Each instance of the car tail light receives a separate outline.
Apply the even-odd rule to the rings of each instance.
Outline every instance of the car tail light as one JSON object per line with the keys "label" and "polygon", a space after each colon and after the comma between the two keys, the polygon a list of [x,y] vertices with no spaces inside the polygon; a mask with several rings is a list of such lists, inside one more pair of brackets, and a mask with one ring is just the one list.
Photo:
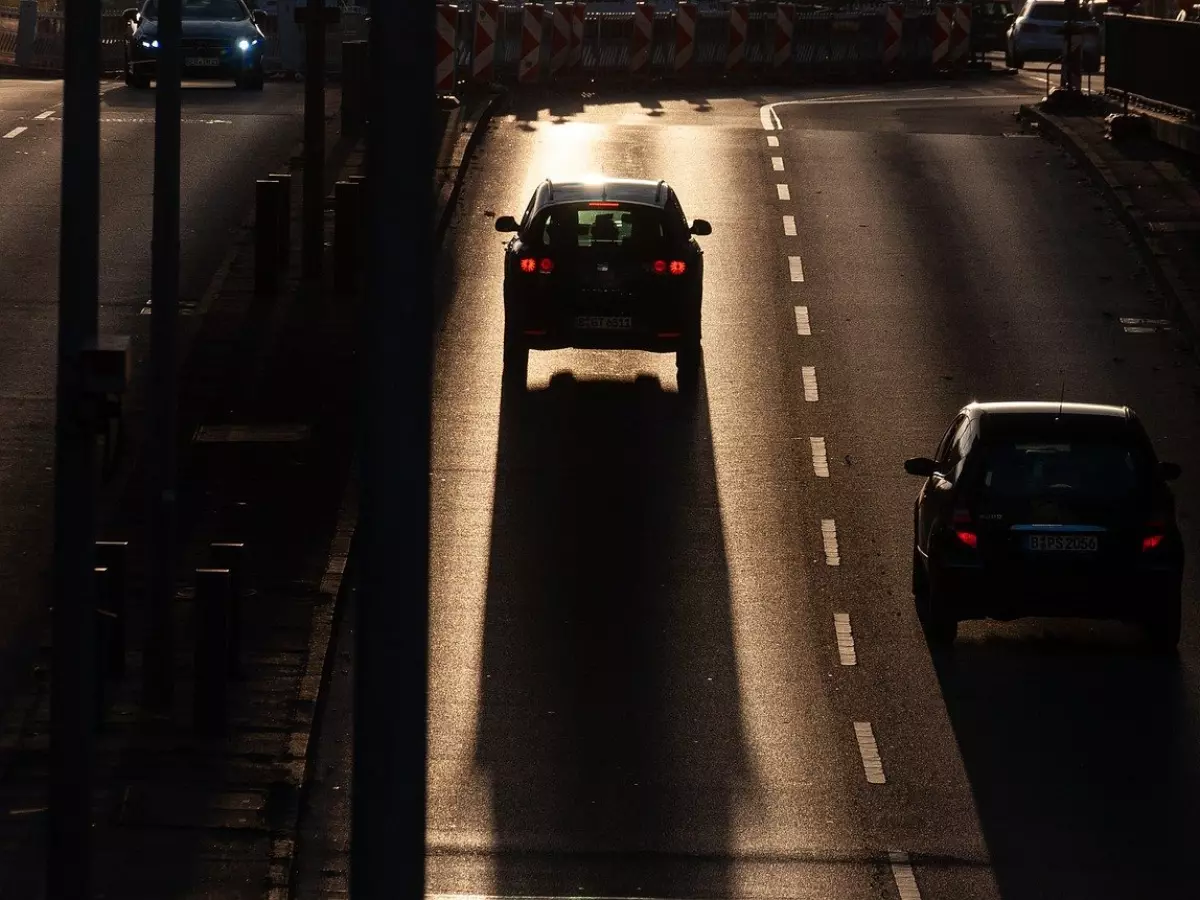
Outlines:
{"label": "car tail light", "polygon": [[952,525],[955,536],[960,543],[972,548],[977,548],[978,542],[978,537],[976,533],[968,510],[960,508],[955,510],[953,517]]}
{"label": "car tail light", "polygon": [[655,260],[652,265],[653,271],[657,274],[669,274],[677,276],[685,273],[687,268],[686,263],[680,260],[673,260],[668,262],[667,260]]}
{"label": "car tail light", "polygon": [[1142,551],[1149,551],[1158,547],[1165,540],[1165,522],[1159,518],[1146,523],[1147,534],[1142,538]]}
{"label": "car tail light", "polygon": [[539,259],[531,257],[527,257],[520,260],[520,267],[522,272],[529,273],[534,273],[539,271],[547,274],[553,271],[554,265],[552,258],[545,258]]}

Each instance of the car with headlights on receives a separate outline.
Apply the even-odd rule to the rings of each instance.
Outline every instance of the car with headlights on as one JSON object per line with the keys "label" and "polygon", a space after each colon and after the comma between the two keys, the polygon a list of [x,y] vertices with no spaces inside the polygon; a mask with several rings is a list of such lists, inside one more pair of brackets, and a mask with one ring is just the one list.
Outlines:
{"label": "car with headlights on", "polygon": [[906,460],[905,471],[925,479],[913,508],[912,585],[918,616],[932,647],[954,642],[960,621],[975,619],[1008,620],[1042,616],[1119,620],[1143,626],[1153,645],[1169,653],[1180,640],[1184,548],[1168,483],[1181,475],[1178,465],[1159,461],[1145,428],[1129,407],[1059,402],[971,403],[958,413],[933,456]]}
{"label": "car with headlights on", "polygon": [[[265,82],[263,60],[266,38],[260,27],[266,20],[266,14],[259,10],[251,11],[242,0],[182,0],[182,47],[183,79],[188,80],[233,80],[240,89],[262,90]],[[130,29],[125,44],[125,84],[135,88],[148,88],[155,74],[160,51],[158,13],[158,0],[146,0],[141,7],[124,10],[124,17]]]}
{"label": "car with headlights on", "polygon": [[496,231],[513,234],[504,255],[504,375],[507,382],[525,387],[530,351],[569,348],[638,350],[674,354],[680,391],[696,389],[702,366],[703,251],[694,237],[712,234],[711,225],[703,219],[687,220],[674,189],[664,181],[599,178],[567,181],[546,180],[537,186],[519,223],[513,216],[500,216],[495,223]]}

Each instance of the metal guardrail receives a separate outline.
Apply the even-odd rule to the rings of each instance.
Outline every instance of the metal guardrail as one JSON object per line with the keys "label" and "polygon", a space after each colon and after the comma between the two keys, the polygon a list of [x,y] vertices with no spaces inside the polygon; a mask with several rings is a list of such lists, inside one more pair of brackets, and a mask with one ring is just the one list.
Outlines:
{"label": "metal guardrail", "polygon": [[1196,62],[1200,57],[1200,22],[1171,20],[1109,13],[1105,16],[1106,40],[1106,91],[1127,92],[1141,102],[1151,106],[1158,105],[1193,119],[1200,115],[1200,71]]}

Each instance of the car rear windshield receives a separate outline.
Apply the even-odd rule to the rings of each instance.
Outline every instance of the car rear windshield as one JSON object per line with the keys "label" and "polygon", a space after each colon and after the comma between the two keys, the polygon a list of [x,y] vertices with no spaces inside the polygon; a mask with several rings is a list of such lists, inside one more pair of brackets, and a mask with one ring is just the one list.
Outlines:
{"label": "car rear windshield", "polygon": [[[183,19],[229,20],[241,20],[246,18],[246,10],[239,0],[183,0]],[[157,0],[149,0],[143,11],[143,17],[150,19],[156,19],[158,15]]]}
{"label": "car rear windshield", "polygon": [[[1062,3],[1034,3],[1027,18],[1038,20],[1059,21],[1066,21],[1066,5]],[[1076,19],[1083,19],[1087,18],[1086,12],[1081,10]]]}
{"label": "car rear windshield", "polygon": [[544,210],[531,222],[524,239],[529,243],[553,249],[571,249],[595,247],[616,247],[652,250],[677,241],[678,237],[663,210],[657,206],[601,201],[554,205]]}
{"label": "car rear windshield", "polygon": [[1132,499],[1144,492],[1148,485],[1149,463],[1140,449],[1126,442],[1107,440],[1033,439],[1008,440],[990,445],[983,450],[981,466],[974,481],[977,499],[986,502],[1021,503],[1052,499],[1070,504],[1074,501],[1088,505],[1114,503]]}

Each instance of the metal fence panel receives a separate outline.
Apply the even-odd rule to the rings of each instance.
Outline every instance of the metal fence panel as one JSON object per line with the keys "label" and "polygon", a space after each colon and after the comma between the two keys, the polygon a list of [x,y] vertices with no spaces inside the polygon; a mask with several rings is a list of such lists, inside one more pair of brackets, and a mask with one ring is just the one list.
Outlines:
{"label": "metal fence panel", "polygon": [[1200,80],[1196,61],[1200,56],[1200,22],[1165,20],[1139,16],[1124,16],[1110,13],[1105,16],[1106,40],[1106,89],[1126,91],[1153,102],[1177,108],[1193,117],[1200,113]]}

